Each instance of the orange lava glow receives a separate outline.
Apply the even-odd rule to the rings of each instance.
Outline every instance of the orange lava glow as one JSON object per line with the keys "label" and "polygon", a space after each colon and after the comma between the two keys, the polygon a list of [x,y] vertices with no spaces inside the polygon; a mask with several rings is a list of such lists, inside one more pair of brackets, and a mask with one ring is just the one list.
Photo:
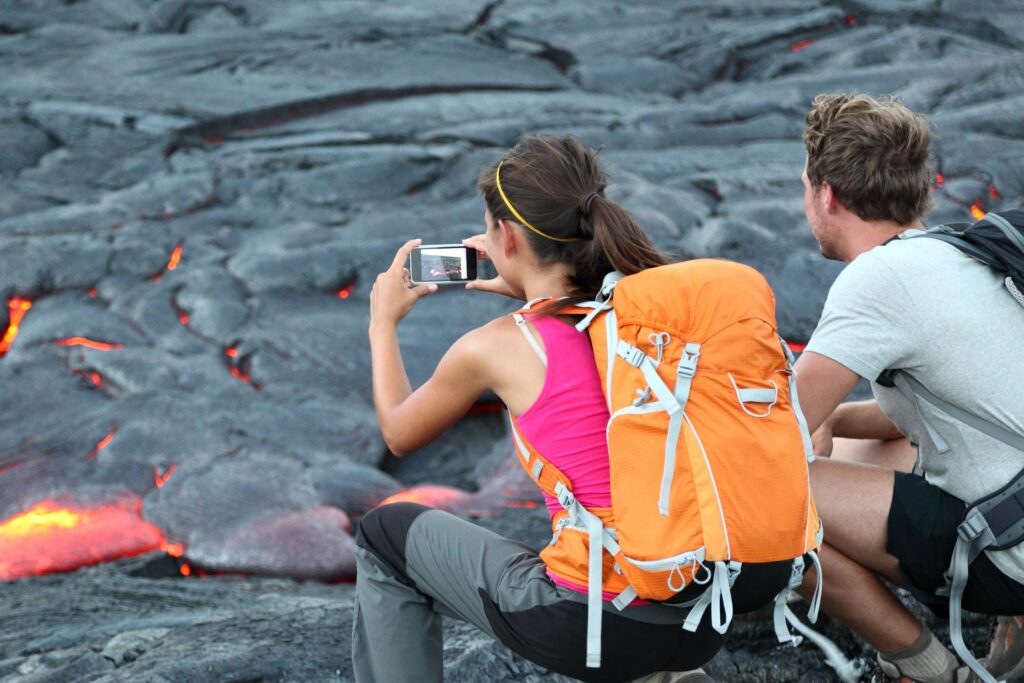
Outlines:
{"label": "orange lava glow", "polygon": [[73,346],[83,346],[94,350],[105,351],[117,350],[121,349],[125,346],[120,343],[113,343],[101,342],[82,337],[72,337],[55,340],[53,343],[58,346],[62,346],[66,347]]}
{"label": "orange lava glow", "polygon": [[54,501],[42,501],[26,511],[0,522],[0,581],[55,572],[69,571],[85,566],[141,554],[159,549],[165,544],[164,536],[158,528],[141,518],[141,499],[131,496],[120,501],[91,508]]}
{"label": "orange lava glow", "polygon": [[979,202],[974,202],[970,207],[970,212],[972,216],[975,220],[981,220],[987,214],[982,208]]}
{"label": "orange lava glow", "polygon": [[154,483],[157,488],[162,488],[174,472],[176,468],[176,464],[171,464],[164,472],[163,474],[160,474],[158,468],[154,465],[153,472],[153,477]]}
{"label": "orange lava glow", "polygon": [[814,43],[814,39],[807,38],[797,41],[793,43],[789,46],[789,52],[798,52],[808,47]]}
{"label": "orange lava glow", "polygon": [[440,485],[419,485],[399,492],[382,500],[378,506],[401,502],[413,502],[432,507],[442,507],[458,499],[469,496],[467,492],[456,488]]}
{"label": "orange lava glow", "polygon": [[87,459],[95,459],[100,451],[107,447],[116,435],[116,429],[112,429],[87,455]]}
{"label": "orange lava glow", "polygon": [[182,543],[176,543],[172,544],[166,543],[161,548],[164,552],[173,557],[180,557],[184,555],[185,549]]}
{"label": "orange lava glow", "polygon": [[32,307],[32,301],[15,296],[8,300],[9,316],[9,321],[8,326],[0,340],[0,357],[4,356],[9,350],[18,334],[20,324],[25,314]]}
{"label": "orange lava glow", "polygon": [[190,320],[189,316],[186,312],[182,311],[178,313],[179,322],[183,325],[188,325]]}
{"label": "orange lava glow", "polygon": [[228,368],[231,375],[237,379],[247,384],[251,385],[254,390],[261,391],[260,385],[252,380],[251,376],[234,363],[234,359],[238,358],[239,354],[237,346],[231,346],[223,350],[228,359]]}
{"label": "orange lava glow", "polygon": [[182,249],[182,245],[178,244],[173,250],[166,268],[167,271],[172,271],[176,269],[180,262],[181,258]]}
{"label": "orange lava glow", "polygon": [[95,298],[98,296],[98,292],[96,288],[90,288],[88,292],[88,293],[91,298]]}
{"label": "orange lava glow", "polygon": [[347,299],[356,286],[354,281],[347,284],[339,290],[336,294],[337,297],[341,299]]}
{"label": "orange lava glow", "polygon": [[990,183],[988,187],[988,192],[990,199],[997,200],[1001,198],[1001,195],[993,184]]}
{"label": "orange lava glow", "polygon": [[938,188],[942,187],[944,183],[944,175],[941,173],[936,173],[935,183]]}
{"label": "orange lava glow", "polygon": [[180,573],[184,576],[188,576],[192,573],[190,565],[186,563],[182,563],[179,569]]}
{"label": "orange lava glow", "polygon": [[103,382],[102,377],[99,372],[95,371],[92,371],[87,374],[89,379],[97,388],[103,387]]}
{"label": "orange lava glow", "polygon": [[174,271],[180,263],[183,245],[179,244],[174,247],[167,263],[163,270],[153,275],[149,278],[152,281],[157,281],[161,279],[164,272]]}

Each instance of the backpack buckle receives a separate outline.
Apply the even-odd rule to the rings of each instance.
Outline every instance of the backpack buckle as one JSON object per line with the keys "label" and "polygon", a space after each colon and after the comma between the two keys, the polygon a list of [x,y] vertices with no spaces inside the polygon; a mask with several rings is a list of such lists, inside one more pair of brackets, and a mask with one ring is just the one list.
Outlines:
{"label": "backpack buckle", "polygon": [[620,342],[619,346],[616,350],[619,356],[628,363],[633,366],[639,368],[648,357],[641,349],[624,342]]}
{"label": "backpack buckle", "polygon": [[691,343],[688,343],[685,348],[677,370],[677,376],[688,379],[692,378],[695,374],[700,354],[700,345]]}

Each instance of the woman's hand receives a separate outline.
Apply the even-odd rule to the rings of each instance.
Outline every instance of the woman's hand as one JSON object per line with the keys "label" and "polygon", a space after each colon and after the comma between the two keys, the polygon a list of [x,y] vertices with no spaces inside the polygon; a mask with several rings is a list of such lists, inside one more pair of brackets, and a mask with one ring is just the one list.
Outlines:
{"label": "woman's hand", "polygon": [[[480,279],[467,281],[465,288],[469,289],[499,294],[513,298],[520,298],[512,290],[506,281],[499,275],[490,279]],[[463,240],[462,243],[466,248],[476,249],[478,260],[490,260],[486,250],[485,234],[479,234]]]}
{"label": "woman's hand", "polygon": [[412,250],[422,242],[419,238],[407,242],[398,250],[389,269],[378,275],[370,295],[370,325],[383,324],[395,325],[408,314],[419,299],[436,291],[437,284],[412,285],[411,277],[405,265]]}

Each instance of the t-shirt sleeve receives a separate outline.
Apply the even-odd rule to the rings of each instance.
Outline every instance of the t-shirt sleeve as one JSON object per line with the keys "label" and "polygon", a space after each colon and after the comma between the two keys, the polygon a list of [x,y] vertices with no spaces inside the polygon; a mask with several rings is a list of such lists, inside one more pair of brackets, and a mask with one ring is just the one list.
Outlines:
{"label": "t-shirt sleeve", "polygon": [[916,316],[907,291],[892,268],[875,254],[869,252],[858,257],[842,271],[830,289],[821,318],[806,348],[840,363],[862,377],[874,381],[885,369],[913,367],[913,354],[920,349],[917,334]]}

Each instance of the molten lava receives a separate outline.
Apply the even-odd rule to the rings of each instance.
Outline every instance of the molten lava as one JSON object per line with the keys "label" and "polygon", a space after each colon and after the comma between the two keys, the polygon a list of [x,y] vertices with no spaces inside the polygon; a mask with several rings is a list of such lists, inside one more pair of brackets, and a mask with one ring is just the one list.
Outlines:
{"label": "molten lava", "polygon": [[789,52],[798,52],[810,46],[815,42],[814,39],[807,38],[797,41],[793,43],[789,46]]}
{"label": "molten lava", "polygon": [[175,246],[164,269],[150,277],[150,281],[155,281],[160,280],[164,272],[167,272],[175,270],[181,261],[182,249],[182,244],[179,244]]}
{"label": "molten lava", "polygon": [[118,350],[124,348],[124,344],[118,343],[101,342],[82,337],[69,337],[71,338],[56,339],[53,343],[58,346],[70,347],[71,346],[83,346],[94,350],[105,351]]}
{"label": "molten lava", "polygon": [[162,488],[170,477],[174,472],[176,468],[176,464],[171,464],[164,472],[163,474],[160,474],[158,468],[154,465],[153,472],[153,477],[154,483],[157,488]]}
{"label": "molten lava", "polygon": [[432,507],[444,507],[457,500],[466,498],[469,494],[465,491],[450,486],[423,484],[401,491],[386,498],[380,502],[378,506],[401,502],[413,502]]}
{"label": "molten lava", "polygon": [[997,200],[1001,199],[1001,195],[993,184],[990,183],[988,187],[988,192],[990,199]]}
{"label": "molten lava", "polygon": [[49,500],[38,503],[29,509],[0,523],[0,581],[53,572],[70,571],[81,567],[158,550],[166,544],[161,530],[141,518],[141,498],[130,496],[120,501],[91,508]]}
{"label": "molten lava", "polygon": [[354,281],[347,284],[340,289],[336,294],[338,298],[344,299],[348,298],[355,287],[355,281]]}
{"label": "molten lava", "polygon": [[116,435],[116,428],[113,428],[87,455],[87,459],[95,459],[100,451],[107,447]]}
{"label": "molten lava", "polygon": [[970,212],[972,216],[976,221],[980,220],[984,217],[986,213],[981,206],[980,202],[974,202],[970,207]]}
{"label": "molten lava", "polygon": [[18,334],[20,324],[27,311],[31,308],[33,302],[16,296],[8,299],[9,317],[8,327],[0,339],[0,357],[3,357],[9,350]]}
{"label": "molten lava", "polygon": [[253,390],[260,391],[260,385],[252,380],[250,375],[243,370],[235,360],[240,356],[236,345],[224,349],[225,356],[229,359],[227,363],[230,374],[237,379],[253,387]]}
{"label": "molten lava", "polygon": [[98,296],[98,292],[96,288],[90,288],[88,291],[88,295],[92,298],[96,298]]}
{"label": "molten lava", "polygon": [[936,173],[935,183],[938,188],[942,187],[944,183],[944,174],[940,173]]}

